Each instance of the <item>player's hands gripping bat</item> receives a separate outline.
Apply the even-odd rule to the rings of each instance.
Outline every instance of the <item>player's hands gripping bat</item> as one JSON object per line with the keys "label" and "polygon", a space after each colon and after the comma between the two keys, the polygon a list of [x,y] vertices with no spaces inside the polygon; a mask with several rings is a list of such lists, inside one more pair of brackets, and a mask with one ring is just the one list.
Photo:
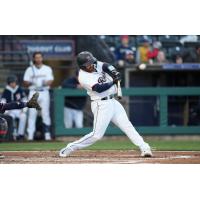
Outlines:
{"label": "player's hands gripping bat", "polygon": [[114,73],[113,76],[113,81],[117,86],[117,96],[119,100],[120,98],[121,100],[122,96],[121,83],[120,85],[121,78],[120,73],[116,71],[111,71]]}
{"label": "player's hands gripping bat", "polygon": [[111,73],[113,79],[113,83],[117,85],[118,85],[118,82],[121,81],[121,77],[120,73],[115,70],[112,70]]}
{"label": "player's hands gripping bat", "polygon": [[113,83],[116,84],[117,84],[117,81],[121,81],[121,77],[119,72],[117,71],[115,67],[107,63],[104,63],[102,68],[104,72],[105,72],[110,76],[113,78]]}
{"label": "player's hands gripping bat", "polygon": [[113,83],[117,85],[117,93],[118,99],[121,99],[122,97],[122,92],[120,84],[121,79],[121,75],[120,74],[116,69],[115,67],[107,63],[104,63],[103,66],[103,71],[110,75],[113,79]]}
{"label": "player's hands gripping bat", "polygon": [[41,108],[39,104],[38,105],[38,100],[39,94],[37,91],[35,94],[34,93],[32,97],[27,103],[27,107],[30,108],[35,108],[37,110],[41,110]]}

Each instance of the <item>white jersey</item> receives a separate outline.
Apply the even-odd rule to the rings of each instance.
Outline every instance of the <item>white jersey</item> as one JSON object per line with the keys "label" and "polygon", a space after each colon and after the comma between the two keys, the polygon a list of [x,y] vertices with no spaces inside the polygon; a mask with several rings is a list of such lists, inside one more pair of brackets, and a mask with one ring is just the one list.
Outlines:
{"label": "white jersey", "polygon": [[84,88],[87,90],[87,94],[91,97],[91,100],[98,100],[100,99],[117,93],[117,87],[115,84],[105,91],[100,93],[93,91],[92,88],[95,84],[99,84],[108,83],[112,81],[113,81],[112,77],[110,76],[102,70],[103,62],[97,61],[96,70],[96,72],[89,73],[83,70],[81,70],[80,69],[78,78],[79,82],[82,86]]}
{"label": "white jersey", "polygon": [[51,67],[47,66],[48,65],[43,65],[39,68],[33,65],[34,66],[29,66],[26,70],[24,76],[24,81],[27,81],[31,83],[31,86],[28,88],[31,90],[48,90],[49,88],[49,86],[45,86],[44,83],[47,81],[54,80],[53,72],[52,71]]}

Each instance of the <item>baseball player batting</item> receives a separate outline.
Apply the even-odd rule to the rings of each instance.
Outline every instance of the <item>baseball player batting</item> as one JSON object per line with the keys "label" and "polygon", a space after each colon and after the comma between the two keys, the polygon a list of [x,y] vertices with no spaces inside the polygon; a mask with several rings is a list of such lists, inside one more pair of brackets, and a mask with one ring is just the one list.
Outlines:
{"label": "baseball player batting", "polygon": [[111,120],[116,126],[117,126],[128,136],[132,143],[139,147],[142,157],[152,157],[151,149],[148,143],[146,143],[133,126],[129,120],[125,111],[122,105],[115,99],[115,95],[119,92],[118,88],[119,84],[117,84],[121,81],[120,74],[115,68],[115,67],[107,63],[101,62],[96,59],[90,52],[85,51],[78,54],[77,58],[77,62],[80,69],[78,79],[83,88],[87,90],[87,94],[91,97],[91,109],[93,113],[94,117],[93,127],[93,131],[80,139],[74,142],[70,143],[64,148],[60,150],[59,155],[61,157],[67,157],[73,152],[77,150],[85,148],[93,144],[102,138]]}

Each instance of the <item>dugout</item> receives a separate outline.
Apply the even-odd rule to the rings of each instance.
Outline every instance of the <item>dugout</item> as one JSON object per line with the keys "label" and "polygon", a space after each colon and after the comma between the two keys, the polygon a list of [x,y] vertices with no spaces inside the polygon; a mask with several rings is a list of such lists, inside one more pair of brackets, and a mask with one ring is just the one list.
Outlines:
{"label": "dugout", "polygon": [[[198,69],[199,65],[197,64],[184,64],[181,66],[174,64],[170,64],[167,69],[166,66],[156,65],[150,65],[144,70],[139,70],[138,66],[136,65],[130,68],[125,68],[125,87],[127,88],[131,87],[135,88],[146,87],[167,87],[171,88],[182,87],[199,87],[200,85],[200,70]],[[168,96],[168,125],[173,126],[181,126],[196,125],[200,124],[199,116],[199,112],[200,102],[198,94],[197,96]],[[139,126],[155,126],[159,125],[159,112],[160,114],[159,105],[160,102],[157,96],[139,96],[135,97],[129,97],[129,116],[134,125]]]}

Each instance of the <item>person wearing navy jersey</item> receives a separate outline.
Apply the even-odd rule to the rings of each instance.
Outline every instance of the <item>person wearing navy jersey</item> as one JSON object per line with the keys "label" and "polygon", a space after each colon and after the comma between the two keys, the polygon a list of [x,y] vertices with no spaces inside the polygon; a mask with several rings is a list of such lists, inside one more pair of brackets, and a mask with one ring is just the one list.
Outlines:
{"label": "person wearing navy jersey", "polygon": [[[41,108],[38,103],[37,101],[39,96],[39,93],[35,93],[29,101],[27,102],[14,101],[9,103],[0,103],[0,114],[6,113],[4,112],[8,110],[18,109],[22,109],[27,107],[30,108],[34,108],[38,110],[41,110]],[[6,134],[8,129],[8,125],[6,120],[2,117],[0,117],[0,133],[2,134]],[[5,156],[1,154],[0,155],[0,159],[3,159]]]}
{"label": "person wearing navy jersey", "polygon": [[[65,98],[64,118],[64,123],[66,128],[72,128],[74,122],[75,127],[78,128],[82,128],[83,126],[83,109],[86,103],[87,99],[88,98],[84,96],[76,97],[67,96]],[[82,89],[82,88],[78,80],[78,73],[77,71],[76,75],[65,80],[64,81],[62,84],[62,88],[78,89]]]}
{"label": "person wearing navy jersey", "polygon": [[[16,76],[14,75],[9,75],[7,79],[7,84],[2,94],[1,98],[1,102],[8,103],[10,103],[14,101],[17,102],[23,102],[27,100],[26,95],[23,89],[18,85],[18,81]],[[22,109],[17,109],[7,110],[5,114],[11,117],[12,117],[13,121],[14,122],[15,122],[15,118],[19,120],[18,127],[15,126],[14,123],[13,124],[15,128],[16,131],[14,131],[13,136],[14,139],[24,139],[24,137],[26,122],[27,117],[26,112],[27,112],[27,108],[26,107]]]}

